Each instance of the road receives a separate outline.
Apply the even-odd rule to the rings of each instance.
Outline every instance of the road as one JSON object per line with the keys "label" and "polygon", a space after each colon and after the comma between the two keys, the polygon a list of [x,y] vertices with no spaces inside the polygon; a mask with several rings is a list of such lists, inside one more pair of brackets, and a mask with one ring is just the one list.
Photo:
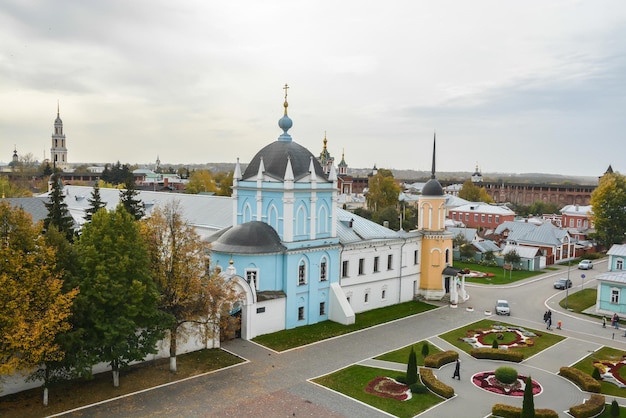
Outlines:
{"label": "road", "polygon": [[[542,330],[542,313],[548,308],[552,309],[554,322],[561,319],[564,325],[560,333],[570,338],[526,361],[519,368],[543,379],[547,386],[558,389],[561,395],[556,398],[549,396],[537,397],[535,407],[553,407],[560,412],[573,403],[582,402],[584,395],[570,383],[555,375],[559,365],[571,364],[605,344],[626,351],[626,340],[609,327],[603,330],[598,322],[565,311],[557,305],[566,292],[553,289],[553,281],[567,273],[567,268],[560,267],[558,271],[507,286],[466,285],[471,298],[466,304],[474,307],[474,312],[467,312],[464,308],[452,309],[446,306],[418,315],[282,353],[275,353],[246,340],[235,340],[224,344],[224,348],[248,360],[245,364],[65,414],[72,417],[289,417],[297,416],[323,417],[385,417],[389,415],[311,383],[311,379],[424,339],[446,347],[437,336],[445,331],[469,324],[485,317],[484,310],[493,310],[496,299],[509,299],[512,315],[505,321]],[[459,396],[423,414],[423,418],[450,415],[467,416],[468,406],[478,418],[486,416],[492,404],[503,400],[493,399],[474,387],[468,382],[445,382],[454,386]],[[606,261],[597,264],[592,271],[586,271],[585,287],[595,285],[595,276],[606,269]],[[469,374],[486,366],[478,362],[465,362],[464,378],[469,379]],[[580,288],[580,271],[571,268],[570,276],[574,282],[573,292]]]}

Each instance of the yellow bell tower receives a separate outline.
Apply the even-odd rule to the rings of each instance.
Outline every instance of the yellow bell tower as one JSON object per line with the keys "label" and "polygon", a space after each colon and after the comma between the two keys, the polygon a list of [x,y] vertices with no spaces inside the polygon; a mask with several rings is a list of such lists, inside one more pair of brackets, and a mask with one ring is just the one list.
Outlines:
{"label": "yellow bell tower", "polygon": [[441,300],[446,293],[446,286],[443,272],[445,268],[452,265],[452,259],[453,235],[445,230],[445,205],[446,199],[441,185],[435,176],[436,135],[433,144],[432,171],[430,180],[424,186],[418,202],[418,230],[423,234],[422,243],[420,283],[418,293],[428,300]]}

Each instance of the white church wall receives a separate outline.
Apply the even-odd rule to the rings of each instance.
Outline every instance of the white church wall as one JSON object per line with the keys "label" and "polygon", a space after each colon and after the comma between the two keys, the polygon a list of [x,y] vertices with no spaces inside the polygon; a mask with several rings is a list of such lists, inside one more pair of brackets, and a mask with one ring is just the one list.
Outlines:
{"label": "white church wall", "polygon": [[279,298],[256,303],[256,311],[252,313],[252,319],[253,323],[250,332],[251,338],[261,335],[280,331],[285,329],[285,298]]}

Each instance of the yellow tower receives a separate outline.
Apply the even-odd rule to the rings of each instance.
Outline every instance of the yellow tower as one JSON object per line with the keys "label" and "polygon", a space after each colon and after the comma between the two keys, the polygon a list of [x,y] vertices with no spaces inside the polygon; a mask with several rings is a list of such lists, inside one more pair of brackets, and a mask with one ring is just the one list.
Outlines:
{"label": "yellow tower", "polygon": [[424,186],[419,200],[418,219],[418,229],[423,235],[422,242],[421,263],[420,284],[418,293],[428,300],[440,300],[447,292],[449,285],[445,280],[452,280],[444,278],[444,269],[452,264],[453,235],[445,230],[445,205],[446,199],[441,185],[435,176],[435,164],[436,136],[433,143],[433,154],[431,178]]}

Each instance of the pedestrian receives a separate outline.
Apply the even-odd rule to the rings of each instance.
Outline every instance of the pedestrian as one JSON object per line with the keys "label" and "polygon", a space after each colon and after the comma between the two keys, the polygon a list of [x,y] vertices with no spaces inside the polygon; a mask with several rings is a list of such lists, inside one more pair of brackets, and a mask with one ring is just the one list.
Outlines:
{"label": "pedestrian", "polygon": [[615,317],[615,328],[618,329],[619,329],[619,321],[620,319],[616,312]]}
{"label": "pedestrian", "polygon": [[454,373],[452,377],[452,378],[456,378],[455,377],[459,380],[460,380],[460,361],[458,358],[456,361]]}
{"label": "pedestrian", "polygon": [[543,320],[546,325],[546,329],[548,329],[548,320],[549,316],[548,315],[548,311],[546,311],[543,316]]}
{"label": "pedestrian", "polygon": [[551,317],[548,317],[547,324],[547,330],[551,330],[552,321]]}
{"label": "pedestrian", "polygon": [[602,318],[602,328],[606,328],[606,318],[604,315]]}
{"label": "pedestrian", "polygon": [[561,330],[562,322],[560,319],[557,323],[557,329],[560,330]]}

